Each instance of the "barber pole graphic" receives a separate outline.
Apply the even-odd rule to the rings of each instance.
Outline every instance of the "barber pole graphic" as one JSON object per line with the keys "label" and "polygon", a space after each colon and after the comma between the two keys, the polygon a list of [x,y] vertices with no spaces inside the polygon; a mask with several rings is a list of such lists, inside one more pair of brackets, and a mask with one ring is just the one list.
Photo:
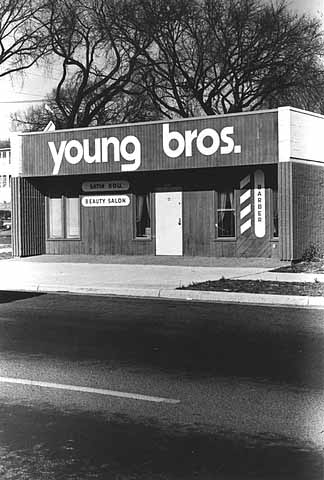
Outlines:
{"label": "barber pole graphic", "polygon": [[264,173],[261,169],[254,172],[254,222],[255,234],[257,238],[263,238],[265,235],[265,224],[266,226],[265,219],[265,180]]}
{"label": "barber pole graphic", "polygon": [[252,210],[251,205],[251,175],[247,175],[247,176],[243,178],[240,182],[240,233],[242,234],[251,229],[252,224],[251,215]]}

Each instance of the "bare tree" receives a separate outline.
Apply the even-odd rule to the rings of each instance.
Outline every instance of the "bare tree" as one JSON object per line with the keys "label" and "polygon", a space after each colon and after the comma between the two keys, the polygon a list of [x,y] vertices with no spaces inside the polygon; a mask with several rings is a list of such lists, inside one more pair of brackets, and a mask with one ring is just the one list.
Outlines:
{"label": "bare tree", "polygon": [[127,93],[126,89],[138,66],[137,62],[140,52],[146,47],[138,37],[135,42],[125,44],[121,42],[117,19],[126,11],[124,7],[132,8],[132,0],[48,0],[46,6],[46,13],[40,17],[41,24],[47,31],[47,38],[54,57],[60,61],[62,72],[61,77],[56,89],[55,98],[56,105],[60,112],[60,117],[66,128],[97,124],[99,119],[105,117],[104,113],[110,110],[113,102],[123,94]]}
{"label": "bare tree", "polygon": [[[192,50],[191,39],[185,27],[198,10],[195,0],[140,0],[134,1],[132,10],[128,14],[128,21],[125,26],[121,21],[119,27],[124,43],[139,47],[140,45],[133,45],[139,37],[143,43],[143,36],[146,40],[145,44],[146,48],[141,50],[142,66],[141,80],[143,88],[152,99],[153,104],[160,110],[162,115],[170,118],[179,115],[183,117],[192,116],[195,112],[195,107],[191,93],[188,88],[179,68],[179,64],[186,63],[188,69],[192,69],[190,58]],[[137,36],[129,33],[137,31]],[[134,88],[139,88],[137,83]],[[131,23],[132,28],[128,27]]]}
{"label": "bare tree", "polygon": [[46,54],[47,47],[41,27],[36,20],[36,18],[43,8],[42,2],[37,0],[2,0],[0,11],[0,78],[18,72],[22,72],[30,67]]}
{"label": "bare tree", "polygon": [[57,87],[48,98],[49,110],[42,106],[32,109],[26,114],[15,116],[15,124],[30,129],[41,129],[51,120],[60,128],[177,117],[218,114],[278,106],[286,104],[318,111],[323,111],[322,92],[324,84],[323,59],[323,36],[319,20],[291,12],[285,0],[275,4],[257,0],[48,0],[43,9],[34,14],[42,31],[46,31],[46,42],[54,58],[60,62],[62,74]]}
{"label": "bare tree", "polygon": [[210,0],[206,0],[204,12],[211,38],[214,44],[220,38],[220,46],[226,53],[222,55],[220,65],[225,75],[218,75],[221,84],[215,89],[213,83],[214,73],[207,72],[206,80],[211,82],[211,88],[207,90],[203,104],[215,111],[233,112],[249,109],[254,110],[286,97],[297,106],[302,107],[305,93],[309,96],[323,83],[323,69],[322,64],[324,49],[322,29],[318,20],[291,13],[285,0],[277,4],[263,4],[256,0],[231,0],[227,3]]}
{"label": "bare tree", "polygon": [[[92,123],[98,125],[105,125],[123,123],[131,123],[152,120],[157,120],[161,118],[159,110],[155,108],[149,96],[140,90],[140,91],[131,95],[127,93],[121,92],[113,97],[110,101],[105,103],[92,118]],[[36,106],[32,106],[24,111],[18,111],[11,115],[12,131],[43,131],[51,120],[57,130],[66,128],[66,116],[59,107],[56,101],[56,88],[51,93],[47,95],[47,100],[43,103]],[[76,88],[72,80],[60,93],[60,104],[64,106],[64,111],[72,111],[75,99],[74,93]],[[77,115],[80,116],[80,110]]]}
{"label": "bare tree", "polygon": [[[295,106],[303,107],[323,89],[323,37],[320,22],[316,19],[291,13],[285,0],[275,4],[252,0],[138,0],[132,11],[134,28],[146,35],[151,47],[142,53],[146,59],[145,78],[147,90],[164,115],[185,117],[201,113],[208,115],[257,109],[261,107],[277,106],[287,99]],[[126,28],[123,32],[126,42],[134,43],[135,37],[129,37]]]}
{"label": "bare tree", "polygon": [[44,130],[46,126],[50,121],[48,112],[46,110],[43,105],[39,106],[33,106],[29,107],[26,111],[17,111],[10,115],[11,125],[11,130],[15,132],[16,131],[21,131],[25,132],[34,131],[40,131]]}

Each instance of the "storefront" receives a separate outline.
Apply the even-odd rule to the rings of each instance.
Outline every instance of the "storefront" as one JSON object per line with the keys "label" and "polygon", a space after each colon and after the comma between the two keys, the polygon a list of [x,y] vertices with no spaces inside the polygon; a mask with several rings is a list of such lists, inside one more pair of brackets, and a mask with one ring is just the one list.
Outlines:
{"label": "storefront", "polygon": [[275,257],[284,260],[299,258],[311,242],[324,244],[324,208],[323,203],[324,175],[323,117],[287,107],[273,110],[210,117],[36,133],[16,134],[12,142],[14,173],[12,181],[13,227],[13,252],[15,256],[49,254],[226,256]]}

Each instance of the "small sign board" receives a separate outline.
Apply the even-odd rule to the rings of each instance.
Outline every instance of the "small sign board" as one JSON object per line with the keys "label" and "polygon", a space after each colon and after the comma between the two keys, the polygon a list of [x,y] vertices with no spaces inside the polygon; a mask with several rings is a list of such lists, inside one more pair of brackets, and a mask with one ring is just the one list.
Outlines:
{"label": "small sign board", "polygon": [[130,203],[130,197],[127,195],[94,195],[90,196],[86,196],[82,197],[81,202],[82,206],[87,207],[100,207],[123,206],[128,206]]}
{"label": "small sign board", "polygon": [[118,181],[113,180],[111,181],[96,181],[90,182],[92,181],[83,182],[82,185],[82,190],[85,192],[92,192],[115,191],[125,191],[129,190],[130,185],[128,181]]}

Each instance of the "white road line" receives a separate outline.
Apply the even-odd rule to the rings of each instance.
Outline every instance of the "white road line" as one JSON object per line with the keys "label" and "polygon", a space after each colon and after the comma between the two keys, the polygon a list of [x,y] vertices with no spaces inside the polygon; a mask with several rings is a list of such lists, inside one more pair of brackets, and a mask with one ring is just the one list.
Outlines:
{"label": "white road line", "polygon": [[44,382],[25,379],[5,377],[0,377],[0,382],[3,383],[18,384],[23,385],[40,387],[57,389],[80,392],[104,395],[108,396],[153,402],[160,403],[176,404],[180,403],[180,400],[168,398],[144,395],[140,394],[117,391],[105,389],[88,387],[79,386],[64,384],[60,384],[48,382]]}

